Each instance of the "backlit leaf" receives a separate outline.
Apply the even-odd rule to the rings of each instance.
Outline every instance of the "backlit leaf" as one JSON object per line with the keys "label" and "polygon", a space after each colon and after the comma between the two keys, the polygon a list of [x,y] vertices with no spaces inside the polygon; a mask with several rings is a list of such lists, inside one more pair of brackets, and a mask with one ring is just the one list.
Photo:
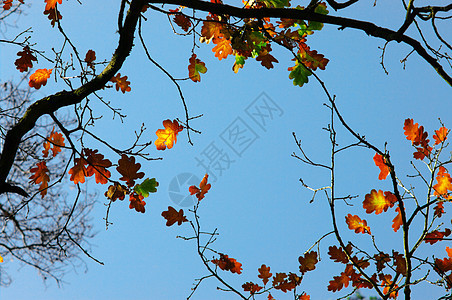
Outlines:
{"label": "backlit leaf", "polygon": [[371,234],[370,228],[371,227],[367,226],[367,221],[365,220],[363,220],[356,215],[354,215],[348,214],[345,218],[348,225],[349,229],[354,230],[355,230],[355,233],[366,233]]}
{"label": "backlit leaf", "polygon": [[189,72],[189,77],[192,81],[197,82],[201,82],[200,73],[204,73],[203,74],[207,72],[207,68],[205,67],[205,63],[201,61],[202,60],[196,58],[196,54],[192,54],[191,58],[189,60],[189,64],[188,68]]}
{"label": "backlit leaf", "polygon": [[255,293],[260,291],[263,287],[258,285],[251,282],[246,282],[246,283],[242,285],[242,289],[243,288],[245,292],[250,292],[251,295],[255,294]]}
{"label": "backlit leaf", "polygon": [[393,223],[392,227],[395,233],[396,232],[397,232],[402,225],[403,225],[403,221],[400,209],[399,207],[396,207],[395,211],[397,212],[397,216],[393,219]]}
{"label": "backlit leaf", "polygon": [[388,208],[393,206],[397,199],[391,192],[387,191],[383,194],[382,190],[377,191],[373,189],[370,194],[367,194],[363,203],[363,208],[366,209],[366,213],[371,214],[369,213],[375,212],[375,214],[379,214],[384,211],[386,212]]}
{"label": "backlit leaf", "polygon": [[61,147],[65,146],[63,134],[55,132],[53,128],[52,131],[48,138],[44,141],[44,149],[42,152],[44,157],[48,157],[49,150],[53,151],[52,152],[53,157],[55,157],[60,151],[61,153]]}
{"label": "backlit leaf", "polygon": [[57,22],[62,19],[62,15],[60,13],[57,8],[53,8],[55,9],[46,10],[44,11],[44,15],[48,15],[48,18],[51,22],[52,27],[54,27]]}
{"label": "backlit leaf", "polygon": [[44,2],[46,3],[45,10],[49,10],[54,9],[57,3],[62,4],[62,0],[45,0]]}
{"label": "backlit leaf", "polygon": [[448,132],[449,134],[449,129],[443,126],[439,130],[435,130],[435,135],[433,135],[433,137],[435,140],[435,145],[437,145],[444,142],[447,138]]}
{"label": "backlit leaf", "polygon": [[183,130],[183,126],[179,125],[179,124],[176,119],[172,121],[168,119],[168,120],[163,121],[163,125],[166,129],[158,129],[156,132],[156,136],[157,134],[158,138],[155,142],[155,143],[157,150],[165,150],[166,148],[171,149],[173,146],[177,141],[177,134]]}
{"label": "backlit leaf", "polygon": [[94,66],[93,62],[96,60],[96,56],[95,51],[91,50],[88,50],[85,56],[84,62],[85,61],[89,67],[93,68]]}
{"label": "backlit leaf", "polygon": [[434,244],[439,241],[443,240],[443,239],[451,234],[451,230],[448,228],[446,228],[444,232],[443,232],[436,230],[433,231],[429,233],[425,236],[424,241],[426,243]]}
{"label": "backlit leaf", "polygon": [[270,277],[271,279],[272,273],[270,273],[270,267],[267,267],[264,263],[258,270],[259,274],[258,277],[261,278],[265,286],[269,280]]}
{"label": "backlit leaf", "polygon": [[216,38],[212,41],[217,45],[211,50],[216,53],[215,54],[215,58],[216,57],[220,60],[221,60],[228,57],[227,56],[232,54],[233,50],[231,46],[231,40],[227,39],[223,37],[218,37],[220,38]]}
{"label": "backlit leaf", "polygon": [[452,195],[449,194],[452,190],[452,179],[450,175],[446,169],[442,166],[440,166],[436,178],[437,182],[433,187],[434,191],[434,195],[438,196],[443,197],[446,199],[452,199]]}
{"label": "backlit leaf", "polygon": [[142,184],[136,185],[135,184],[134,191],[137,193],[141,195],[146,198],[147,197],[149,196],[149,193],[153,193],[157,192],[157,188],[159,185],[155,178],[150,179],[148,178],[141,183]]}
{"label": "backlit leaf", "polygon": [[52,69],[38,69],[30,76],[29,81],[29,86],[35,88],[35,89],[39,89],[41,86],[45,86],[47,84],[47,80],[50,76],[52,72]]}
{"label": "backlit leaf", "polygon": [[69,170],[69,174],[71,174],[70,180],[74,182],[74,184],[83,183],[85,182],[85,177],[87,172],[86,170],[85,163],[86,163],[84,159],[82,158],[75,158],[74,161],[74,166]]}
{"label": "backlit leaf", "polygon": [[385,160],[381,154],[376,153],[373,159],[375,163],[375,164],[378,168],[379,166],[380,172],[378,179],[380,180],[382,180],[386,179],[389,173],[390,172],[388,167],[385,163]]}
{"label": "backlit leaf", "polygon": [[130,200],[129,207],[130,209],[134,209],[138,212],[145,213],[145,207],[146,203],[147,202],[143,201],[143,196],[139,195],[135,192],[130,194],[129,199]]}
{"label": "backlit leaf", "polygon": [[95,174],[95,179],[96,183],[105,184],[109,181],[107,179],[111,177],[111,173],[106,168],[112,167],[112,163],[108,159],[104,159],[104,156],[97,151],[99,150],[93,150],[85,148],[84,153],[85,158],[88,165],[86,169],[86,176],[89,177]]}
{"label": "backlit leaf", "polygon": [[119,199],[120,200],[124,200],[125,196],[128,192],[127,188],[124,186],[116,182],[114,183],[116,184],[109,186],[109,187],[107,191],[104,195],[113,202]]}
{"label": "backlit leaf", "polygon": [[313,251],[310,252],[306,253],[305,254],[305,255],[298,258],[300,265],[300,267],[299,268],[301,273],[303,274],[308,271],[311,271],[315,269],[315,266],[318,261],[318,257],[317,252]]}
{"label": "backlit leaf", "polygon": [[118,90],[121,89],[122,93],[129,92],[131,91],[130,83],[131,82],[127,81],[128,76],[123,76],[122,78],[120,72],[113,77],[110,80],[111,82],[116,83],[116,91],[120,91]]}
{"label": "backlit leaf", "polygon": [[[306,83],[308,83],[308,76],[312,75],[312,72],[302,64],[299,63],[298,59],[292,59],[296,62],[295,66],[287,68],[289,72],[290,70],[289,78],[293,80],[293,84],[301,87]],[[299,54],[298,57],[300,57]]]}

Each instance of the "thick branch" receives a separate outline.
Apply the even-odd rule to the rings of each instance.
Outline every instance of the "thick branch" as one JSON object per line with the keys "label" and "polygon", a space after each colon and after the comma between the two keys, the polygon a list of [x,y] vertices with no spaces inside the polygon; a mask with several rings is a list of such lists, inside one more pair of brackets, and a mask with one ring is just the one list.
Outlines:
{"label": "thick branch", "polygon": [[0,159],[0,193],[11,192],[11,189],[5,189],[5,183],[14,161],[20,143],[25,134],[34,128],[37,120],[42,116],[47,114],[51,114],[63,107],[73,105],[79,103],[86,97],[92,93],[102,88],[115,74],[122,66],[125,60],[130,53],[133,46],[134,33],[140,16],[142,7],[147,2],[144,0],[132,0],[120,34],[118,45],[110,62],[102,72],[93,79],[72,92],[62,91],[53,95],[44,98],[37,101],[30,106],[16,125],[11,128],[6,135],[4,144]]}
{"label": "thick branch", "polygon": [[182,0],[149,0],[148,3],[155,3],[181,5],[190,8],[215,14],[232,16],[240,18],[256,18],[261,19],[266,17],[273,18],[300,19],[302,20],[315,21],[327,24],[338,25],[341,29],[348,28],[352,28],[360,30],[371,36],[383,39],[387,41],[393,41],[402,42],[409,45],[428,63],[433,67],[436,71],[448,84],[452,86],[452,78],[443,68],[433,56],[429,55],[420,42],[410,37],[387,28],[380,27],[370,22],[353,19],[315,13],[310,10],[304,10],[284,8],[273,8],[245,9],[229,5],[213,3],[199,0],[192,0],[188,1]]}

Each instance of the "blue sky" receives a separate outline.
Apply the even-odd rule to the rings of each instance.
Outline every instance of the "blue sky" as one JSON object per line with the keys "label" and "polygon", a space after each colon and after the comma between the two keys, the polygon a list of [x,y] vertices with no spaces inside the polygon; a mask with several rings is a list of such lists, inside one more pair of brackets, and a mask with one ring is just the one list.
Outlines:
{"label": "blue sky", "polygon": [[[196,254],[195,243],[175,239],[177,235],[189,236],[191,232],[188,224],[168,228],[160,214],[170,206],[180,209],[169,191],[171,181],[180,174],[188,173],[201,179],[206,171],[197,161],[214,147],[229,158],[229,164],[215,180],[211,174],[212,187],[198,210],[203,230],[211,231],[218,227],[220,235],[214,245],[215,249],[231,256],[243,264],[243,274],[223,274],[238,289],[246,281],[258,282],[257,269],[263,264],[271,266],[272,272],[298,271],[298,259],[317,239],[332,229],[326,198],[319,196],[311,204],[312,193],[300,186],[299,177],[314,187],[329,185],[329,173],[303,164],[290,156],[297,149],[291,132],[296,133],[306,151],[314,161],[328,163],[330,155],[328,135],[322,128],[329,123],[329,111],[322,105],[328,100],[312,76],[309,83],[302,88],[294,86],[289,78],[287,68],[293,65],[290,54],[274,47],[274,55],[279,61],[272,70],[265,69],[257,62],[249,60],[238,74],[232,73],[233,57],[219,61],[211,51],[212,45],[202,44],[195,54],[206,63],[208,70],[199,83],[183,81],[181,85],[191,114],[204,116],[191,122],[191,126],[201,131],[202,135],[192,134],[194,145],[188,145],[185,131],[181,133],[174,148],[163,152],[150,148],[151,156],[165,158],[154,162],[139,161],[148,177],[156,177],[160,184],[158,191],[147,199],[146,214],[129,210],[127,201],[114,203],[109,218],[114,224],[105,230],[104,187],[90,181],[86,184],[100,195],[92,213],[92,221],[97,234],[92,240],[91,254],[106,264],[102,266],[83,256],[84,265],[72,269],[64,278],[65,284],[60,288],[50,280],[44,284],[35,270],[11,260],[4,263],[14,280],[10,287],[0,289],[0,299],[186,299],[196,279],[208,274]],[[452,126],[450,88],[431,67],[415,55],[411,55],[404,69],[400,62],[411,49],[392,42],[386,50],[385,63],[390,75],[385,74],[380,64],[382,42],[355,30],[338,31],[335,26],[328,26],[308,38],[308,44],[331,60],[325,70],[317,73],[337,99],[338,106],[349,125],[377,146],[383,148],[386,141],[400,178],[408,181],[405,174],[414,174],[410,164],[412,153],[410,144],[403,135],[403,121],[412,117],[430,132],[440,127],[438,117],[448,126]],[[124,95],[111,89],[100,93],[128,116],[124,123],[112,119],[112,114],[100,104],[94,104],[97,114],[105,116],[98,122],[95,132],[101,137],[109,138],[116,147],[124,146],[133,139],[133,132],[145,122],[147,139],[155,140],[155,133],[165,119],[184,118],[184,110],[174,84],[146,58],[137,40],[131,55],[120,72],[131,80],[132,91]],[[395,247],[401,252],[400,233],[393,233],[390,222],[395,215],[393,211],[384,216],[368,216],[362,209],[363,196],[373,189],[390,190],[390,181],[378,181],[378,169],[373,163],[374,152],[362,148],[349,151],[338,157],[337,193],[359,195],[351,207],[338,203],[338,216],[345,239],[353,239],[362,246],[369,245],[370,238],[355,234],[346,228],[344,216],[351,212],[367,219],[380,245],[387,251]],[[109,1],[100,8],[98,4],[88,1],[80,5],[75,1],[65,2],[59,7],[63,16],[62,25],[83,54],[89,49],[95,50],[98,60],[110,58],[117,41],[116,27],[117,1]],[[154,13],[148,14],[148,21],[143,24],[143,32],[152,57],[177,78],[186,77],[192,37],[175,36],[165,17]],[[346,293],[329,293],[326,288],[329,280],[343,271],[343,267],[329,261],[326,248],[335,242],[331,236],[320,244],[322,259],[316,270],[306,275],[300,288],[310,294],[312,299],[332,299]],[[43,4],[34,3],[17,22],[19,29],[9,28],[6,34],[11,37],[21,28],[34,27],[33,41],[50,55],[52,46],[58,47],[58,34],[42,13]],[[402,24],[401,4],[389,4],[390,10],[383,10],[386,3],[379,1],[377,7],[364,3],[344,13],[385,26]],[[18,77],[11,60],[20,49],[0,43],[0,79]],[[217,291],[218,282],[205,280],[192,299],[235,299],[233,294]],[[238,124],[247,130],[249,141],[238,147],[228,140],[228,132]],[[265,102],[272,108],[272,116],[254,120],[248,113]],[[62,83],[50,82],[35,94],[36,98],[64,89]],[[420,298],[440,296],[441,290],[429,287],[423,290],[414,287]],[[338,127],[338,142],[343,146],[354,141],[343,128]],[[276,299],[290,299],[290,295],[274,293]],[[40,59],[38,68],[53,67]],[[446,255],[441,244],[438,256]],[[424,250],[423,255],[432,256],[430,252]],[[115,156],[105,150],[105,156]],[[101,147],[93,142],[92,148]]]}

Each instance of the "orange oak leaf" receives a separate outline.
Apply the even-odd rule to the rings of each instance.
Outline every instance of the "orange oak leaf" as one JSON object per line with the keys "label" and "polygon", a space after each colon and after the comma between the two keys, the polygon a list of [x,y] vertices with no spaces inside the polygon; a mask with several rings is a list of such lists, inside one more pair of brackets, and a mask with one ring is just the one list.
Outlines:
{"label": "orange oak leaf", "polygon": [[234,259],[233,258],[229,258],[228,255],[223,254],[219,252],[220,257],[219,259],[215,259],[211,260],[212,263],[216,265],[221,269],[225,271],[230,271],[233,273],[241,274],[242,266],[241,268],[242,264],[238,262]]}
{"label": "orange oak leaf", "polygon": [[46,4],[45,10],[49,10],[54,9],[57,3],[62,4],[62,0],[45,0]]}
{"label": "orange oak leaf", "polygon": [[129,92],[131,91],[130,83],[131,82],[127,81],[128,76],[123,76],[122,78],[120,73],[117,73],[115,76],[110,79],[110,82],[116,83],[116,91],[120,91],[118,90],[121,89],[122,93]]}
{"label": "orange oak leaf", "polygon": [[265,286],[269,280],[270,277],[271,279],[272,273],[270,273],[270,267],[267,267],[264,263],[258,270],[259,274],[258,277],[261,278]]}
{"label": "orange oak leaf", "polygon": [[82,158],[75,158],[74,161],[74,166],[69,170],[69,174],[71,174],[70,180],[74,182],[74,184],[83,183],[85,182],[85,178],[87,171],[85,165],[86,161]]}
{"label": "orange oak leaf", "polygon": [[204,22],[203,20],[203,25],[201,31],[201,35],[200,40],[201,42],[205,42],[208,44],[215,38],[219,37],[221,34],[222,36],[221,32],[224,28],[223,24],[220,22],[218,17],[216,16],[207,16],[206,20]]}
{"label": "orange oak leaf", "polygon": [[55,9],[46,10],[44,11],[44,15],[48,15],[48,18],[51,22],[52,27],[54,27],[57,22],[62,19],[62,15],[60,13],[57,9],[58,8],[53,8]]}
{"label": "orange oak leaf", "polygon": [[109,186],[107,191],[104,195],[113,202],[119,199],[120,200],[124,200],[125,198],[125,196],[128,192],[127,187],[124,186],[116,182],[115,183],[115,184]]}
{"label": "orange oak leaf", "polygon": [[301,283],[301,278],[297,276],[297,275],[293,273],[289,273],[289,275],[288,275],[284,273],[276,273],[273,277],[273,279],[272,284],[275,289],[280,290],[285,293],[293,289],[298,285]]}
{"label": "orange oak leaf", "polygon": [[53,157],[55,157],[60,151],[61,153],[61,147],[65,147],[64,139],[63,135],[60,133],[54,132],[54,128],[53,128],[51,133],[48,138],[44,141],[44,149],[42,152],[44,157],[48,157],[49,150],[53,151],[52,152]]}
{"label": "orange oak leaf", "polygon": [[304,257],[302,256],[301,256],[298,258],[300,265],[299,269],[302,274],[306,273],[307,271],[311,271],[315,269],[315,264],[318,262],[317,253],[318,252],[312,251],[311,252],[305,253]]}
{"label": "orange oak leaf", "polygon": [[429,141],[427,138],[428,134],[424,130],[423,126],[420,126],[411,119],[406,119],[404,123],[404,127],[406,138],[411,141],[414,146],[422,146],[416,148],[416,152],[413,154],[414,158],[422,160],[431,153],[432,148],[428,145]]}
{"label": "orange oak leaf", "polygon": [[134,209],[138,212],[145,213],[145,207],[146,203],[147,202],[143,201],[144,197],[134,192],[130,194],[129,199],[130,200],[129,207],[130,209]]}
{"label": "orange oak leaf", "polygon": [[438,196],[443,197],[446,199],[452,199],[452,195],[449,194],[450,191],[452,191],[452,179],[450,175],[446,169],[442,166],[440,166],[436,177],[437,182],[438,183],[433,186],[434,190],[434,195]]}
{"label": "orange oak leaf", "polygon": [[433,231],[425,235],[424,242],[429,243],[432,245],[439,241],[443,240],[443,239],[451,234],[451,230],[448,228],[446,228],[444,232],[443,232],[436,230]]}
{"label": "orange oak leaf", "polygon": [[397,212],[397,216],[393,219],[393,223],[392,227],[395,233],[396,232],[397,232],[402,225],[403,225],[403,221],[400,209],[400,207],[398,207],[394,210]]}
{"label": "orange oak leaf", "polygon": [[[336,246],[331,246],[330,245],[328,254],[330,255],[330,259],[334,261],[335,262],[340,262],[346,264],[350,261],[349,260],[346,254],[343,250],[342,247],[337,248]],[[350,244],[346,246],[346,249],[349,254],[353,253],[352,252],[352,248],[351,244]]]}
{"label": "orange oak leaf", "polygon": [[391,292],[389,291],[390,287],[392,284],[392,277],[393,276],[389,275],[380,274],[379,277],[382,282],[382,284],[384,287],[383,293],[387,295],[388,295],[389,292],[389,298],[391,298],[396,299],[398,295],[398,286],[396,283],[393,287]]}
{"label": "orange oak leaf", "polygon": [[441,273],[445,273],[452,270],[452,260],[451,258],[447,258],[441,259],[436,258],[435,261],[435,269],[438,273],[438,271]]}
{"label": "orange oak leaf", "polygon": [[330,61],[321,54],[318,54],[316,50],[310,50],[309,46],[303,43],[299,43],[299,52],[302,62],[306,67],[315,71],[318,68],[322,69],[320,70],[325,70],[327,64]]}
{"label": "orange oak leaf", "polygon": [[371,234],[370,228],[371,227],[367,226],[367,221],[362,219],[358,217],[360,216],[348,214],[345,218],[348,225],[349,229],[354,230],[355,230],[355,233],[366,233]]}
{"label": "orange oak leaf", "polygon": [[29,82],[29,86],[35,88],[35,89],[39,89],[41,86],[45,86],[47,84],[47,80],[50,76],[52,72],[52,69],[37,69],[30,77]]}
{"label": "orange oak leaf", "polygon": [[304,291],[303,294],[298,297],[298,300],[310,300],[310,296],[306,294],[305,293]]}
{"label": "orange oak leaf", "polygon": [[180,209],[179,212],[177,210],[170,206],[168,206],[168,211],[163,211],[161,215],[167,220],[166,225],[167,226],[171,226],[177,222],[178,225],[180,226],[183,222],[187,222],[188,221],[186,217],[184,215],[183,209]]}
{"label": "orange oak leaf", "polygon": [[88,50],[85,56],[84,62],[85,61],[89,67],[94,68],[94,64],[92,63],[96,60],[96,56],[95,51],[91,50]]}
{"label": "orange oak leaf", "polygon": [[326,288],[330,291],[335,292],[340,290],[345,287],[348,287],[350,279],[343,271],[340,276],[336,276],[332,278],[334,279],[330,281],[328,287]]}
{"label": "orange oak leaf", "polygon": [[366,194],[365,199],[363,202],[363,208],[366,209],[366,213],[371,214],[369,213],[375,212],[375,214],[379,214],[383,212],[386,212],[389,207],[393,207],[397,199],[391,192],[387,191],[383,193],[382,189],[378,191],[372,189],[370,194]]}
{"label": "orange oak leaf", "polygon": [[378,178],[379,180],[383,180],[386,179],[389,173],[390,172],[388,167],[385,163],[385,160],[381,154],[376,153],[373,159],[377,167],[379,167],[380,171],[379,177]]}
{"label": "orange oak leaf", "polygon": [[32,182],[36,184],[41,184],[39,188],[40,190],[41,196],[42,198],[46,195],[48,186],[48,183],[50,179],[49,177],[49,173],[50,173],[46,165],[46,161],[42,161],[37,163],[36,167],[32,168],[31,168],[30,172],[34,174],[29,178],[31,183]]}
{"label": "orange oak leaf", "polygon": [[249,291],[251,295],[255,294],[255,293],[260,291],[263,287],[258,285],[251,282],[246,282],[246,283],[242,285],[242,289],[243,288],[245,292]]}
{"label": "orange oak leaf", "polygon": [[156,132],[156,136],[157,134],[158,138],[155,142],[155,143],[157,150],[165,150],[166,148],[171,149],[173,146],[177,141],[177,134],[183,130],[183,126],[179,124],[176,119],[172,121],[168,119],[163,121],[163,125],[166,129],[158,129]]}
{"label": "orange oak leaf", "polygon": [[204,197],[207,192],[208,194],[209,189],[211,188],[211,184],[207,184],[208,176],[208,174],[205,174],[200,184],[199,188],[195,186],[194,185],[189,187],[189,191],[191,195],[197,194],[196,195],[196,196],[198,199],[198,201],[201,201]]}
{"label": "orange oak leaf", "polygon": [[221,60],[228,57],[227,56],[233,53],[233,50],[231,44],[231,40],[223,37],[218,37],[220,38],[216,38],[212,41],[217,45],[211,50],[216,53],[215,54],[215,58],[216,57],[220,60]]}
{"label": "orange oak leaf", "polygon": [[37,58],[32,54],[34,53],[30,50],[29,46],[25,46],[22,51],[20,51],[16,54],[20,57],[15,61],[16,68],[21,72],[25,72],[29,70],[28,69],[33,67],[33,61],[37,61]]}
{"label": "orange oak leaf", "polygon": [[111,167],[112,163],[108,159],[104,159],[104,156],[97,151],[99,150],[93,150],[85,148],[84,151],[84,156],[86,157],[86,161],[88,165],[86,169],[86,176],[89,177],[95,174],[96,183],[106,184],[111,176],[111,172],[105,169]]}
{"label": "orange oak leaf", "polygon": [[201,59],[196,58],[196,54],[192,54],[192,55],[189,60],[189,64],[188,68],[189,72],[189,78],[194,82],[201,82],[200,73],[204,73],[203,74],[207,72],[207,68],[205,67],[205,63],[200,60]]}
{"label": "orange oak leaf", "polygon": [[122,176],[120,180],[126,181],[127,186],[132,188],[135,184],[135,179],[139,179],[143,178],[145,174],[142,172],[138,172],[138,171],[141,167],[141,163],[135,163],[135,157],[131,156],[132,157],[128,157],[126,154],[122,154],[121,158],[118,161],[118,165],[117,170]]}
{"label": "orange oak leaf", "polygon": [[435,145],[437,145],[444,142],[447,138],[447,136],[450,130],[443,126],[438,130],[435,130],[435,135],[433,135],[433,137],[435,140]]}

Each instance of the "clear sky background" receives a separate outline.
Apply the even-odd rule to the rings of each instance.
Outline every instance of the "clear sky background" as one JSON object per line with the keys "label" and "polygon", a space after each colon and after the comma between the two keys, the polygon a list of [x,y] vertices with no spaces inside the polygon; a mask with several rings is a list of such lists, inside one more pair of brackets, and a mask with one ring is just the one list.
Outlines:
{"label": "clear sky background", "polygon": [[[194,146],[188,144],[185,132],[181,133],[174,148],[163,152],[150,148],[151,155],[165,159],[152,162],[140,161],[147,176],[156,177],[160,184],[158,191],[147,199],[146,214],[129,210],[127,201],[113,203],[110,215],[111,226],[105,231],[105,186],[98,186],[91,180],[85,185],[100,195],[91,215],[95,233],[89,253],[106,264],[102,266],[86,257],[64,277],[65,284],[60,288],[51,279],[44,283],[33,268],[21,265],[7,257],[4,266],[14,279],[10,287],[0,289],[0,299],[112,299],[186,299],[196,279],[208,274],[197,255],[194,242],[175,239],[177,235],[190,236],[190,225],[167,227],[160,214],[170,206],[180,209],[169,191],[171,181],[180,174],[189,173],[201,179],[206,171],[197,162],[213,144],[232,160],[230,164],[216,179],[209,177],[212,187],[199,208],[202,230],[212,231],[217,227],[220,234],[213,248],[243,263],[243,274],[220,273],[239,290],[246,281],[258,282],[257,269],[263,264],[271,266],[271,273],[298,271],[298,258],[332,227],[326,199],[320,196],[311,204],[312,193],[301,186],[299,177],[314,187],[329,185],[329,173],[301,163],[290,155],[298,151],[291,132],[296,133],[306,151],[314,161],[329,164],[330,148],[328,135],[322,128],[329,123],[329,111],[322,105],[328,100],[313,76],[303,88],[292,85],[287,68],[293,65],[291,54],[273,45],[273,54],[280,62],[270,71],[249,59],[237,75],[232,70],[233,56],[219,62],[211,50],[213,46],[202,44],[195,54],[206,63],[208,70],[199,83],[184,80],[181,84],[191,115],[203,114],[202,118],[192,121],[191,126],[201,131],[202,135],[192,134]],[[385,74],[380,64],[383,42],[351,29],[338,31],[337,26],[328,26],[308,38],[308,44],[331,60],[325,70],[317,73],[337,99],[337,104],[349,125],[382,150],[386,142],[400,178],[409,184],[419,184],[405,177],[414,173],[410,165],[413,150],[403,134],[403,121],[410,117],[425,127],[429,134],[440,127],[438,117],[450,128],[452,124],[450,88],[429,65],[413,54],[404,67],[400,62],[410,51],[408,47],[394,43],[388,44],[384,63],[390,75]],[[112,119],[112,113],[101,104],[95,104],[96,115],[103,115],[95,130],[100,137],[108,139],[117,147],[125,146],[133,140],[133,132],[145,122],[147,139],[156,140],[155,132],[165,119],[184,118],[184,110],[174,84],[146,58],[137,39],[136,45],[120,73],[129,77],[132,91],[124,95],[111,89],[99,93],[114,106],[122,108],[127,117],[125,123]],[[394,248],[401,253],[401,232],[394,233],[391,227],[394,210],[378,216],[365,214],[361,202],[371,189],[391,190],[390,181],[378,181],[379,170],[373,163],[374,152],[361,148],[338,155],[337,186],[338,195],[359,195],[351,207],[338,202],[338,219],[345,238],[365,247],[371,242],[369,235],[357,235],[346,227],[344,216],[350,212],[366,219],[383,250],[389,252]],[[83,1],[83,5],[71,0],[60,5],[63,27],[83,56],[89,48],[95,50],[98,61],[110,58],[117,44],[117,16],[120,1]],[[165,16],[149,11],[143,26],[143,32],[152,57],[177,78],[187,77],[192,37],[175,36]],[[332,236],[320,243],[321,259],[314,272],[307,273],[299,289],[308,293],[312,299],[332,299],[346,294],[344,290],[334,294],[327,291],[328,282],[342,271],[344,266],[330,262],[327,253],[329,245],[336,244]],[[17,28],[8,28],[4,35],[11,38],[24,28],[33,27],[32,41],[38,43],[36,47],[51,53],[51,47],[60,48],[60,35],[43,14],[44,3],[35,2],[17,22]],[[375,8],[367,0],[342,13],[348,16],[375,22],[381,26],[397,26],[403,23],[403,8],[399,1],[378,0]],[[233,150],[225,140],[225,131],[238,122],[246,123],[253,141],[245,149]],[[0,79],[5,80],[19,77],[13,65],[18,47],[0,44]],[[212,279],[204,281],[192,299],[237,299],[234,294],[215,290],[219,283]],[[275,109],[264,125],[253,120],[247,112],[264,99]],[[441,297],[441,290],[430,286],[414,289],[414,300]],[[34,94],[36,99],[64,89],[62,83],[50,82]],[[338,125],[338,142],[343,146],[355,141]],[[439,258],[445,256],[444,243],[437,247],[425,247],[419,255],[432,256],[431,249],[437,249]],[[114,162],[118,158],[94,142],[89,147],[97,148]],[[290,299],[292,295],[274,292],[275,299]],[[53,68],[50,64],[40,58],[37,68]],[[451,24],[440,28],[445,33],[452,33]],[[180,188],[188,194],[188,184]]]}

